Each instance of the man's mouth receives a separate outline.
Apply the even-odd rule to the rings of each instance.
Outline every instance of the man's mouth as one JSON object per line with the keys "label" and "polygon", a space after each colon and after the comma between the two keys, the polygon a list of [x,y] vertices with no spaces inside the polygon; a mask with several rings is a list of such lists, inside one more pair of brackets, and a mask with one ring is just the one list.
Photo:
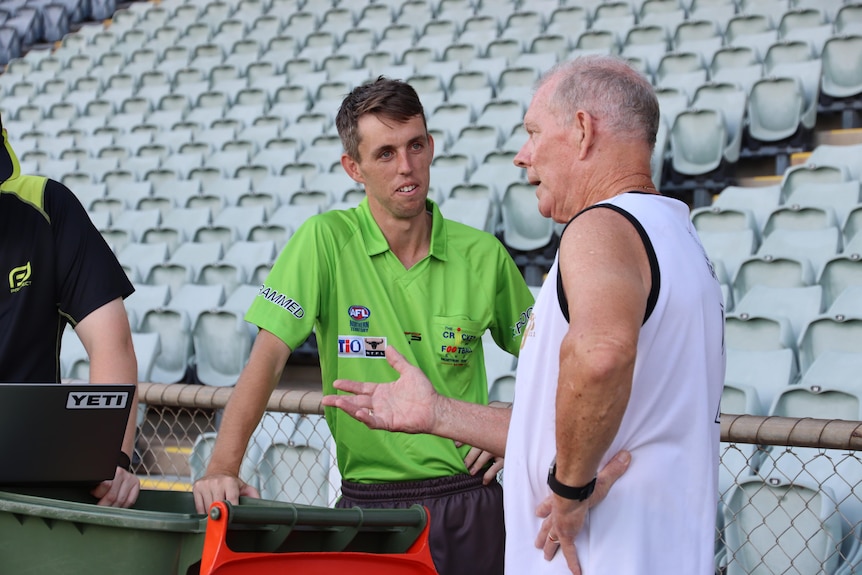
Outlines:
{"label": "man's mouth", "polygon": [[410,184],[412,185],[407,185],[399,188],[395,191],[402,193],[408,193],[413,191],[418,188],[418,186],[414,184]]}

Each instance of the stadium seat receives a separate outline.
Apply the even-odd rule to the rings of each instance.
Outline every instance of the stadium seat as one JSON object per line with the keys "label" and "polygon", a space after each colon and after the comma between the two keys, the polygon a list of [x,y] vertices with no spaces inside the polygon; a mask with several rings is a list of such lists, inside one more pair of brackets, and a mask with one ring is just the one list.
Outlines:
{"label": "stadium seat", "polygon": [[[825,351],[806,369],[799,382],[800,386],[810,389],[828,389],[837,382],[855,382],[862,367],[862,353],[858,352],[852,353],[847,352]],[[861,387],[854,383],[852,388],[858,393]],[[835,418],[837,414],[829,417]]]}
{"label": "stadium seat", "polygon": [[838,183],[848,181],[850,178],[848,168],[840,161],[834,164],[816,164],[809,162],[788,167],[783,173],[781,181],[783,201],[791,194],[795,187],[801,184],[807,184]]}
{"label": "stadium seat", "polygon": [[[726,381],[723,388],[720,403],[720,409],[722,414],[731,414],[764,415],[759,401],[757,390],[749,385],[730,383]],[[724,458],[722,455],[722,462],[724,465]],[[720,492],[725,491],[720,488]]]}
{"label": "stadium seat", "polygon": [[796,351],[795,334],[787,318],[775,316],[771,317],[732,312],[726,314],[725,325],[725,339],[728,348],[756,351],[764,351],[788,349]]}
{"label": "stadium seat", "polygon": [[447,197],[440,205],[441,212],[444,217],[489,233],[494,229],[494,209],[490,197]]}
{"label": "stadium seat", "polygon": [[734,315],[747,315],[751,317],[759,316],[775,318],[786,318],[789,322],[795,336],[799,336],[805,328],[809,321],[823,312],[822,295],[822,288],[817,285],[798,287],[773,287],[762,285],[754,285],[736,302]]}
{"label": "stadium seat", "polygon": [[729,575],[752,573],[760,565],[766,564],[780,572],[797,569],[802,573],[832,573],[837,566],[842,536],[841,518],[835,511],[834,494],[831,490],[803,480],[791,483],[775,478],[766,479],[752,477],[742,479],[724,499],[723,515],[724,537],[727,547],[726,564],[720,567]]}
{"label": "stadium seat", "polygon": [[698,231],[717,232],[752,230],[759,241],[760,230],[753,211],[746,207],[731,207],[723,208],[719,205],[714,205],[691,209],[690,215],[693,225]]}
{"label": "stadium seat", "polygon": [[858,353],[862,345],[862,318],[848,317],[841,315],[833,316],[823,314],[812,319],[808,322],[799,338],[798,357],[800,373],[804,375],[807,370],[824,352]]}
{"label": "stadium seat", "polygon": [[[776,396],[788,386],[796,382],[799,374],[796,357],[792,349],[787,348],[767,350],[747,349],[727,347],[727,366],[725,385],[744,389],[749,388],[756,393],[755,397],[747,400],[755,402],[746,408],[752,411],[738,412],[734,411],[728,413],[747,413],[753,415],[767,415]],[[724,413],[724,404],[721,409]]]}
{"label": "stadium seat", "polygon": [[321,416],[303,414],[297,422],[295,430],[287,442],[276,439],[265,449],[258,467],[261,496],[266,499],[293,502],[301,504],[324,506],[328,504],[328,486],[329,454],[327,443],[331,441],[327,427]]}
{"label": "stadium seat", "polygon": [[242,312],[220,308],[211,310],[205,310],[198,317],[192,332],[195,362],[195,371],[197,380],[206,385],[221,386],[233,386],[248,359],[256,331],[252,326],[244,321]]}
{"label": "stadium seat", "polygon": [[176,294],[183,285],[193,282],[198,275],[200,268],[205,264],[220,260],[223,252],[223,248],[220,242],[183,242],[169,258],[167,262],[154,265],[144,279],[147,284],[165,284],[171,288],[171,293]]}
{"label": "stadium seat", "polygon": [[89,381],[89,357],[81,341],[71,326],[67,326],[61,337],[60,358],[61,372],[61,376],[64,380],[81,381]]}
{"label": "stadium seat", "polygon": [[781,287],[785,288],[804,287],[815,284],[815,273],[808,259],[788,256],[773,257],[772,256],[748,258],[741,263],[735,276],[732,280],[733,300],[737,303],[753,286],[760,285],[771,287]]}
{"label": "stadium seat", "polygon": [[677,115],[682,111],[689,107],[690,98],[687,92],[681,88],[666,86],[664,87],[656,87],[655,91],[658,101],[661,120],[668,128],[672,127]]}
{"label": "stadium seat", "polygon": [[502,238],[505,245],[511,249],[527,252],[547,246],[551,242],[554,232],[554,221],[544,217],[538,211],[538,200],[535,193],[535,188],[532,184],[515,182],[507,187],[501,200]]}
{"label": "stadium seat", "polygon": [[161,351],[161,342],[160,335],[155,333],[148,333],[132,332],[132,338],[138,367],[137,378],[139,382],[147,382],[151,381],[151,374],[155,359]]}
{"label": "stadium seat", "polygon": [[823,288],[824,306],[828,311],[832,304],[845,289],[851,286],[862,285],[862,260],[859,256],[841,255],[826,261],[817,279],[818,284]]}
{"label": "stadium seat", "polygon": [[[125,307],[130,316],[133,314],[137,321],[142,318],[148,310],[155,309],[166,306],[170,298],[170,288],[166,285],[150,285],[137,283],[135,287],[135,291],[124,300]],[[131,328],[133,332],[138,332],[138,321],[131,323]]]}
{"label": "stadium seat", "polygon": [[677,115],[670,132],[671,164],[675,172],[689,176],[705,175],[718,169],[724,158],[729,142],[727,127],[723,113],[716,109],[692,109],[681,110]]}
{"label": "stadium seat", "polygon": [[162,351],[156,358],[151,371],[153,381],[164,383],[172,383],[184,381],[187,375],[193,355],[192,328],[201,312],[208,309],[216,308],[224,302],[224,289],[220,286],[209,286],[188,284],[175,291],[167,307],[148,310],[141,319],[139,332],[159,333],[162,344]]}
{"label": "stadium seat", "polygon": [[862,179],[862,144],[835,145],[825,144],[819,144],[811,152],[806,163],[817,165],[834,165],[846,167],[849,180],[858,180]]}
{"label": "stadium seat", "polygon": [[[758,59],[762,61],[768,47],[778,40],[778,32],[772,17],[770,14],[756,8],[753,3],[748,3],[751,7],[750,11],[740,12],[727,22],[724,32],[727,45],[738,46],[747,46],[755,49],[758,55]],[[773,0],[766,0],[763,4],[775,1]]]}
{"label": "stadium seat", "polygon": [[593,10],[590,25],[591,30],[603,31],[604,30],[611,31],[617,34],[617,43],[621,43],[626,31],[635,25],[636,20],[633,7],[630,3],[623,1],[610,1],[597,5]]}
{"label": "stadium seat", "polygon": [[[829,205],[817,206],[801,205],[796,203],[790,204],[786,203],[772,211],[763,229],[763,236],[769,236],[774,230],[820,230],[839,227],[839,223],[833,207]],[[838,250],[840,252],[840,241]]]}
{"label": "stadium seat", "polygon": [[[195,438],[189,457],[189,462],[191,481],[195,481],[204,475],[210,460],[217,436],[217,432],[208,431],[200,434]],[[242,480],[251,486],[258,487],[258,479],[255,467],[255,460],[248,456],[248,451],[241,464],[239,475]],[[264,413],[264,420],[274,414]]]}
{"label": "stadium seat", "polygon": [[724,160],[731,164],[737,163],[741,151],[744,128],[744,114],[747,98],[745,91],[736,84],[711,82],[702,85],[695,90],[692,98],[691,107],[698,109],[716,109],[721,111],[725,122],[727,141],[723,154]]}
{"label": "stadium seat", "polygon": [[719,261],[723,263],[729,277],[733,277],[742,261],[752,255],[757,247],[757,237],[753,230],[741,230],[743,231],[717,232],[698,231],[698,235],[707,254],[714,262]]}
{"label": "stadium seat", "polygon": [[832,23],[827,21],[825,13],[818,8],[810,7],[790,9],[782,15],[777,24],[777,29],[781,40],[787,42],[804,42],[816,56],[820,56],[825,42],[833,33]]}
{"label": "stadium seat", "polygon": [[821,56],[823,67],[821,90],[823,94],[833,98],[840,98],[853,97],[862,93],[862,75],[859,64],[862,53],[862,23],[860,23],[852,35],[837,35],[828,38],[824,43]]}
{"label": "stadium seat", "polygon": [[777,229],[765,236],[757,252],[758,256],[787,257],[804,257],[809,259],[815,272],[818,273],[825,262],[839,254],[841,250],[841,232],[836,226],[818,229]]}
{"label": "stadium seat", "polygon": [[747,115],[749,120],[748,133],[754,140],[762,142],[775,142],[789,138],[797,132],[802,121],[802,115],[806,106],[805,95],[799,80],[793,77],[763,77],[752,84],[748,100]]}
{"label": "stadium seat", "polygon": [[824,210],[833,210],[837,224],[841,229],[844,237],[847,241],[854,236],[857,228],[856,220],[859,216],[855,214],[860,202],[860,184],[858,180],[849,180],[845,182],[827,183],[803,183],[795,184],[785,201],[785,206],[812,207]]}

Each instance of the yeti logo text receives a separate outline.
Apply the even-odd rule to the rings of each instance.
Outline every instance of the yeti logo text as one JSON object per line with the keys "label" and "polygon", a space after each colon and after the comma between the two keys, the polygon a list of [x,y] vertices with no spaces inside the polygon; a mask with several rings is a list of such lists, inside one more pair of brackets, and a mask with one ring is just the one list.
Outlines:
{"label": "yeti logo text", "polygon": [[31,283],[29,279],[31,275],[31,266],[29,260],[25,265],[13,268],[9,273],[8,277],[10,290],[13,294],[14,293],[27,286]]}
{"label": "yeti logo text", "polygon": [[126,392],[113,393],[97,392],[73,392],[68,394],[66,408],[69,409],[117,409],[124,408],[127,403],[129,394]]}

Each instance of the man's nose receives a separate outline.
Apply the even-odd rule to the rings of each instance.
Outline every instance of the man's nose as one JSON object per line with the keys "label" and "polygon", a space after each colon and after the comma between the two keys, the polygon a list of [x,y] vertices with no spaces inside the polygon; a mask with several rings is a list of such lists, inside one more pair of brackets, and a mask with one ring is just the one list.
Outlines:
{"label": "man's nose", "polygon": [[525,151],[526,145],[521,147],[521,148],[514,158],[513,161],[514,165],[520,168],[527,168],[529,161],[529,154]]}

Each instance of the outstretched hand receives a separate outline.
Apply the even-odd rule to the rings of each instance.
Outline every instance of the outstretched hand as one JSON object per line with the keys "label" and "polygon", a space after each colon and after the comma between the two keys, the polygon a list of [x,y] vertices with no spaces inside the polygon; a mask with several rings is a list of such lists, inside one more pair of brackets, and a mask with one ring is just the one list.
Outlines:
{"label": "outstretched hand", "polygon": [[388,346],[385,352],[387,361],[401,376],[393,382],[380,384],[339,379],[333,384],[336,389],[354,394],[355,395],[328,395],[323,397],[322,402],[325,406],[337,407],[370,428],[411,433],[427,433],[433,429],[435,418],[435,407],[439,396],[431,383],[421,370],[410,364],[394,347]]}

